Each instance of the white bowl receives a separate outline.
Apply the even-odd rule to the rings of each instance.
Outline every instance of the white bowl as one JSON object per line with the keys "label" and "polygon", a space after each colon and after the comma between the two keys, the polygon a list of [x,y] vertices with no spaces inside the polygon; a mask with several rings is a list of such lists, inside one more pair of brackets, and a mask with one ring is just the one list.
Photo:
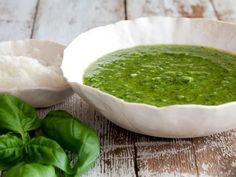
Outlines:
{"label": "white bowl", "polygon": [[183,105],[175,105],[163,107],[157,107],[146,104],[134,103],[130,103],[103,92],[91,87],[85,85],[82,83],[84,70],[93,62],[100,57],[108,53],[121,49],[139,45],[152,44],[183,44],[200,45],[212,47],[236,53],[236,25],[229,23],[204,19],[195,19],[162,17],[150,17],[148,18],[141,18],[129,21],[123,21],[113,24],[93,29],[80,35],[65,49],[63,62],[61,66],[65,77],[72,87],[74,91],[80,95],[85,100],[96,108],[109,120],[122,127],[135,132],[152,136],[184,138],[204,136],[236,128],[236,102],[232,102],[225,104],[213,106],[189,104]]}
{"label": "white bowl", "polygon": [[[63,52],[65,48],[65,46],[54,42],[29,39],[27,40],[12,41],[0,42],[0,55],[15,56],[24,56],[31,57],[38,60],[41,63],[45,65],[52,65],[60,67],[62,60],[63,56]],[[24,88],[24,86],[21,88],[14,88],[5,90],[1,89],[0,93],[9,93],[19,97],[35,107],[47,107],[58,103],[62,101],[73,93],[73,92],[69,84],[65,84],[64,86],[56,88],[54,87],[40,87]],[[60,77],[63,77],[62,73]]]}

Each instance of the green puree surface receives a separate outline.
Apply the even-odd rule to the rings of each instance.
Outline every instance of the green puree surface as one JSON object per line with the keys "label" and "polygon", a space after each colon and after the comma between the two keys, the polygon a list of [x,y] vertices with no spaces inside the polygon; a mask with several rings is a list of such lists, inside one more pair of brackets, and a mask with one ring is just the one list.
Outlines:
{"label": "green puree surface", "polygon": [[84,84],[93,87],[127,101],[130,102],[144,103],[156,106],[164,106],[178,104],[193,104],[216,105],[233,101],[236,101],[236,55],[215,49],[201,46],[179,45],[149,45],[147,46],[139,46],[131,48],[119,50],[102,57],[88,67],[84,74]]}

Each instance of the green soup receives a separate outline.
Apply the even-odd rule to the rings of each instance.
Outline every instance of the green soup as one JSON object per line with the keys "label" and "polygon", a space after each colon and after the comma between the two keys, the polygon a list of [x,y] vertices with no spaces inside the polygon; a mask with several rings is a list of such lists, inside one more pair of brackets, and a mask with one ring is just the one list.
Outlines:
{"label": "green soup", "polygon": [[93,87],[127,101],[130,102],[145,103],[157,106],[164,106],[178,104],[193,104],[216,105],[233,101],[236,101],[236,55],[215,49],[200,46],[178,45],[151,45],[149,46],[139,46],[131,48],[119,50],[104,56],[88,67],[84,74],[84,84]]}

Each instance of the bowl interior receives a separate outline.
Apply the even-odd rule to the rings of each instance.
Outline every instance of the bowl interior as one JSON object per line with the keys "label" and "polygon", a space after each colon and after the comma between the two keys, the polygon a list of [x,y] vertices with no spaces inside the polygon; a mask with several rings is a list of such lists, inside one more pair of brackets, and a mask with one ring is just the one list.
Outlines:
{"label": "bowl interior", "polygon": [[82,84],[82,79],[84,71],[88,66],[97,59],[106,54],[117,50],[131,47],[139,45],[158,44],[182,44],[201,45],[220,49],[235,53],[236,53],[235,41],[236,39],[235,31],[236,25],[212,20],[202,19],[196,19],[161,17],[150,17],[148,18],[142,18],[131,21],[123,21],[113,24],[93,29],[78,36],[65,50],[65,59],[63,60],[62,67],[65,77],[72,82],[77,82]]}

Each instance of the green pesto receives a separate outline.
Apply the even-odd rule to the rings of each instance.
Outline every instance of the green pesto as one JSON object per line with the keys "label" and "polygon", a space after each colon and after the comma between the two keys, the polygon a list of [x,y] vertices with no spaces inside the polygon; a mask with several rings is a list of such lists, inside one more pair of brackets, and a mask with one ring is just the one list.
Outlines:
{"label": "green pesto", "polygon": [[144,103],[156,106],[164,106],[178,104],[192,104],[217,105],[233,101],[236,101],[236,55],[216,49],[201,46],[181,45],[149,45],[147,46],[139,46],[131,48],[119,50],[102,57],[88,67],[84,74],[84,84],[93,87],[127,101],[130,102]]}

